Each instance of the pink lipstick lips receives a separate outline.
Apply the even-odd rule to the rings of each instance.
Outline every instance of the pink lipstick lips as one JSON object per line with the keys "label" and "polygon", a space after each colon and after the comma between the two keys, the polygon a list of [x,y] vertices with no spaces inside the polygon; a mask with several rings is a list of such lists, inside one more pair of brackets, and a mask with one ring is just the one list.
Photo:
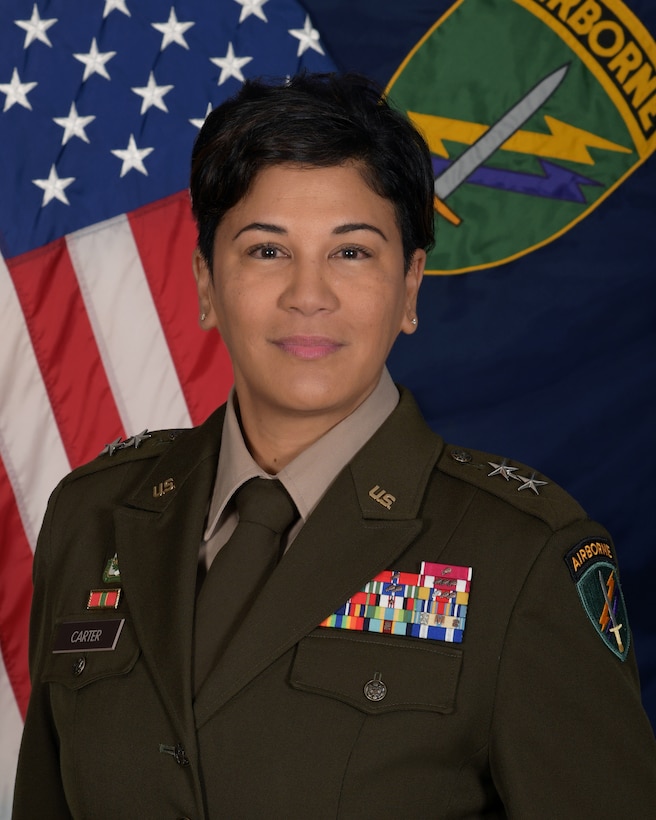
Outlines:
{"label": "pink lipstick lips", "polygon": [[274,344],[284,352],[301,359],[312,360],[323,358],[330,355],[340,349],[344,345],[328,337],[318,336],[295,335],[274,340]]}

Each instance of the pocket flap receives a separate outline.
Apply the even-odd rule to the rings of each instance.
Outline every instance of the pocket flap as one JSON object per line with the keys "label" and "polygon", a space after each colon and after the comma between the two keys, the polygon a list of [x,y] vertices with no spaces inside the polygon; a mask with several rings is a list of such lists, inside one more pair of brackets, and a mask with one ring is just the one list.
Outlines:
{"label": "pocket flap", "polygon": [[336,634],[331,629],[318,629],[299,643],[290,676],[290,685],[297,689],[339,699],[367,713],[375,714],[401,710],[420,710],[450,713],[454,710],[457,686],[463,650],[428,641],[422,642],[411,639],[362,635],[358,633]]}
{"label": "pocket flap", "polygon": [[[58,637],[68,624],[77,623],[75,618],[63,618],[58,621],[55,630],[50,653],[46,660],[41,678],[43,682],[57,682],[74,691],[102,678],[126,674],[133,668],[140,654],[140,649],[128,619],[121,615],[122,625],[113,649],[92,650],[88,648],[89,643],[80,643],[79,651],[58,651]],[[85,625],[91,629],[95,626],[100,627],[109,622],[109,617],[86,618]],[[113,613],[110,621],[117,621],[117,616]]]}

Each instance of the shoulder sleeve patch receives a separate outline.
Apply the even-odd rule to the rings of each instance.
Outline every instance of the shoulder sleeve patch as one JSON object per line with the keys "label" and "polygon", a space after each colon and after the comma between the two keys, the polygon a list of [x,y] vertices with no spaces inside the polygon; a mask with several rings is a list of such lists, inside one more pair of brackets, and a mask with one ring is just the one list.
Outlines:
{"label": "shoulder sleeve patch", "polygon": [[618,576],[616,559],[612,545],[605,538],[594,538],[579,542],[566,553],[564,559],[586,613],[593,626],[605,644],[623,662],[628,654],[630,642],[630,633],[625,603]]}

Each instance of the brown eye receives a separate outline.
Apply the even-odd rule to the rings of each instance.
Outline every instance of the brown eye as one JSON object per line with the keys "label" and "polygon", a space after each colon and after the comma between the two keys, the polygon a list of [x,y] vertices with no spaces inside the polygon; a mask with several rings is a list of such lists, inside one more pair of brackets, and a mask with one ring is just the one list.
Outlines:
{"label": "brown eye", "polygon": [[249,249],[248,254],[256,258],[265,259],[276,259],[280,254],[280,249],[273,245],[270,245],[259,245]]}
{"label": "brown eye", "polygon": [[371,253],[362,247],[353,245],[340,248],[335,255],[343,259],[356,261],[365,259],[370,257]]}

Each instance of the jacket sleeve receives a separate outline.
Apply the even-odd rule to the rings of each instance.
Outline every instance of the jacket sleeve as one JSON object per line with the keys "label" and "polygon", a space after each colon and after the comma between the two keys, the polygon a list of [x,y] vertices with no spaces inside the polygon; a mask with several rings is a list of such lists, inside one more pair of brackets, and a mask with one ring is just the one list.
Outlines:
{"label": "jacket sleeve", "polygon": [[606,532],[596,523],[584,520],[556,532],[540,552],[525,581],[509,621],[500,662],[490,743],[491,768],[496,785],[510,818],[616,818],[622,816],[638,820],[656,817],[656,746],[652,729],[642,706],[634,650],[631,645],[623,661],[612,648],[594,624],[600,613],[587,614],[584,604],[586,588],[578,589],[565,561],[568,551],[592,538],[610,540]]}
{"label": "jacket sleeve", "polygon": [[30,625],[30,671],[32,690],[25,723],[20,751],[14,796],[13,820],[32,820],[37,817],[47,817],[53,820],[67,820],[72,816],[65,797],[60,771],[57,734],[50,709],[49,687],[41,681],[44,662],[50,649],[52,626],[49,608],[51,532],[54,511],[60,487],[51,496],[38,540],[33,569],[34,589]]}

